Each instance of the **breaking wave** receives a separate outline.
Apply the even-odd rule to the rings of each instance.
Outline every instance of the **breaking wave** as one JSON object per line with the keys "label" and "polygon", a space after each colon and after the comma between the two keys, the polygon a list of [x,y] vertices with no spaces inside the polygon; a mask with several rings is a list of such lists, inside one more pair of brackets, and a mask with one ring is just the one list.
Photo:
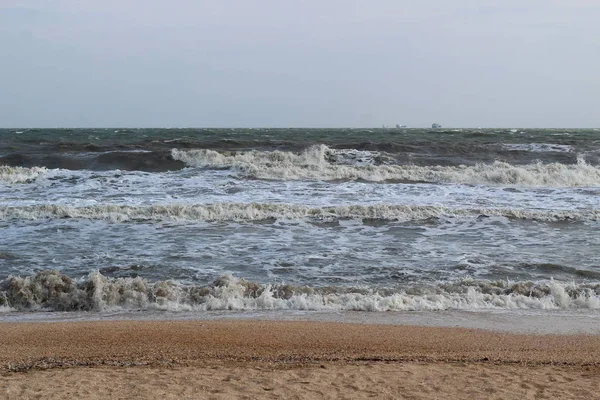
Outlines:
{"label": "breaking wave", "polygon": [[0,282],[0,307],[6,310],[101,311],[121,309],[154,309],[180,311],[203,310],[266,310],[389,311],[504,309],[600,309],[600,284],[563,283],[554,281],[538,282],[475,281],[467,280],[442,285],[394,290],[390,289],[378,291],[339,287],[316,288],[281,284],[261,284],[238,279],[230,275],[222,276],[210,285],[202,286],[188,285],[173,281],[150,282],[142,278],[109,278],[97,272],[90,273],[86,278],[75,279],[55,271],[41,271],[34,276],[24,277],[10,277]]}
{"label": "breaking wave", "polygon": [[444,218],[504,217],[514,219],[545,221],[593,221],[600,220],[600,210],[593,209],[583,210],[537,210],[490,208],[456,208],[436,206],[401,205],[361,205],[318,207],[288,204],[252,203],[247,204],[235,203],[216,203],[212,204],[178,204],[147,206],[105,205],[76,207],[59,205],[14,206],[0,206],[0,220],[23,219],[29,220],[42,219],[73,218],[100,220],[115,222],[140,221],[168,221],[195,222],[236,221],[295,220],[333,221],[350,219],[363,220],[378,220],[394,222],[402,222]]}
{"label": "breaking wave", "polygon": [[44,175],[49,171],[43,167],[36,167],[28,168],[22,167],[0,166],[0,182],[9,184],[22,183],[28,183],[33,181],[40,176]]}
{"label": "breaking wave", "polygon": [[542,153],[547,152],[573,152],[572,146],[564,144],[538,143],[520,143],[518,144],[508,143],[503,145],[503,147],[509,150],[516,151],[538,152]]}
{"label": "breaking wave", "polygon": [[382,153],[351,150],[335,150],[323,145],[311,147],[300,153],[277,151],[264,152],[255,150],[243,152],[220,152],[206,149],[194,150],[183,150],[173,149],[171,153],[173,159],[184,162],[187,166],[220,169],[231,169],[245,177],[270,180],[362,180],[379,182],[392,181],[445,183],[510,185],[552,187],[600,186],[600,168],[586,163],[583,158],[579,158],[577,164],[545,163],[538,162],[524,165],[514,165],[498,161],[486,164],[451,166],[392,165],[391,158]]}
{"label": "breaking wave", "polygon": [[89,152],[77,154],[64,153],[46,154],[13,154],[0,157],[0,163],[15,166],[23,166],[27,167],[36,166],[43,166],[49,169],[59,169],[80,170],[84,169],[97,171],[118,170],[156,172],[163,172],[179,170],[185,167],[185,164],[181,161],[174,160],[168,151],[150,151],[133,149],[125,151],[110,151],[99,153],[93,153]]}

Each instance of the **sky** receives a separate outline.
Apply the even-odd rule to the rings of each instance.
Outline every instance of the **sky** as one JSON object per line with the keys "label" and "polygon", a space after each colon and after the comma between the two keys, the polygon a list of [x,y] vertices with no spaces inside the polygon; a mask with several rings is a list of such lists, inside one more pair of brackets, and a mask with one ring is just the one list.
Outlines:
{"label": "sky", "polygon": [[178,0],[0,0],[0,127],[371,127],[400,124],[422,128],[436,122],[449,127],[600,127],[600,0]]}

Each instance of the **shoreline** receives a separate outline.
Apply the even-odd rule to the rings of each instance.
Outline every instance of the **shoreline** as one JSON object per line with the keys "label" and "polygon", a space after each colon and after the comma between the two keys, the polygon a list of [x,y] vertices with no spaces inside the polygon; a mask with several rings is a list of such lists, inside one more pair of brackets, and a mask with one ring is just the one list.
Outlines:
{"label": "shoreline", "polygon": [[600,390],[600,334],[519,334],[477,329],[461,328],[304,321],[225,320],[165,320],[159,321],[115,320],[78,322],[0,322],[0,399],[45,398],[171,398],[175,399],[200,398],[406,398],[435,399],[441,396],[451,399],[468,398],[593,398]]}
{"label": "shoreline", "polygon": [[0,322],[0,370],[9,371],[76,366],[121,365],[206,364],[225,361],[234,363],[317,364],[323,362],[343,363],[368,361],[379,362],[489,362],[507,364],[520,363],[531,364],[600,366],[600,334],[519,334],[477,329],[399,325],[383,325],[331,322],[242,320],[172,320],[156,321],[126,320],[122,321],[59,322]]}
{"label": "shoreline", "polygon": [[70,323],[78,322],[119,321],[249,321],[346,323],[355,324],[434,327],[474,329],[519,334],[600,334],[600,313],[596,310],[458,310],[432,311],[403,311],[381,312],[347,311],[255,310],[223,311],[182,311],[148,310],[143,311],[127,310],[114,310],[99,312],[9,311],[0,314],[0,323],[14,323],[29,322],[33,323],[60,322]]}

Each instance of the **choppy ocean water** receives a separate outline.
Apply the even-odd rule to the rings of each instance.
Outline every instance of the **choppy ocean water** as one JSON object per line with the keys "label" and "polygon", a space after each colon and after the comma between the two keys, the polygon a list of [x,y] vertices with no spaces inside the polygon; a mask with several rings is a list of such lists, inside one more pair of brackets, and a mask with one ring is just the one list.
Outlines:
{"label": "choppy ocean water", "polygon": [[508,311],[560,310],[564,313],[596,312],[600,307],[600,130],[577,130],[265,129],[0,129],[0,309],[5,313],[64,311],[70,312],[157,311],[195,312],[222,311],[286,312],[499,310]]}

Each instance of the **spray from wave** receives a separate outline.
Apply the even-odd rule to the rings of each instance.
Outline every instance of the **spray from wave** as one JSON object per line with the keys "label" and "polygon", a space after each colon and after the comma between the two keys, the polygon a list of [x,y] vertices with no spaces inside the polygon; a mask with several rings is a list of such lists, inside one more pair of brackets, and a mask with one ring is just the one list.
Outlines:
{"label": "spray from wave", "polygon": [[281,284],[259,284],[227,275],[206,286],[187,285],[176,281],[160,281],[152,283],[142,278],[109,278],[97,272],[90,273],[86,278],[74,279],[57,271],[41,271],[34,276],[24,277],[12,277],[0,282],[0,308],[10,310],[101,311],[121,309],[154,309],[180,311],[203,310],[264,310],[369,311],[373,312],[392,311],[504,309],[600,309],[600,284],[581,284],[550,281],[544,282],[531,282],[481,281],[467,280],[435,286],[399,289],[365,290],[355,288],[335,287],[316,288]]}
{"label": "spray from wave", "polygon": [[591,209],[585,210],[541,210],[486,208],[456,208],[437,206],[399,205],[388,205],[384,204],[317,207],[289,204],[251,203],[247,204],[235,203],[216,203],[214,204],[178,204],[147,206],[105,205],[76,207],[59,205],[9,206],[0,207],[0,219],[5,220],[23,219],[27,220],[71,218],[101,220],[114,222],[145,221],[214,222],[234,222],[280,220],[335,221],[344,220],[376,220],[394,222],[403,222],[447,218],[503,217],[512,219],[546,221],[595,221],[600,219],[600,210]]}
{"label": "spray from wave", "polygon": [[264,152],[254,150],[245,152],[232,152],[222,153],[208,149],[194,150],[183,150],[173,149],[171,154],[173,159],[183,161],[187,166],[220,169],[231,169],[245,177],[270,180],[362,180],[379,182],[394,181],[444,183],[509,185],[543,187],[575,187],[600,185],[600,168],[587,164],[583,158],[579,158],[577,164],[569,165],[557,163],[544,164],[540,162],[524,165],[513,165],[498,161],[488,164],[479,164],[472,166],[436,166],[392,165],[390,158],[381,153],[350,150],[333,150],[324,145],[316,145],[300,153],[280,151]]}

